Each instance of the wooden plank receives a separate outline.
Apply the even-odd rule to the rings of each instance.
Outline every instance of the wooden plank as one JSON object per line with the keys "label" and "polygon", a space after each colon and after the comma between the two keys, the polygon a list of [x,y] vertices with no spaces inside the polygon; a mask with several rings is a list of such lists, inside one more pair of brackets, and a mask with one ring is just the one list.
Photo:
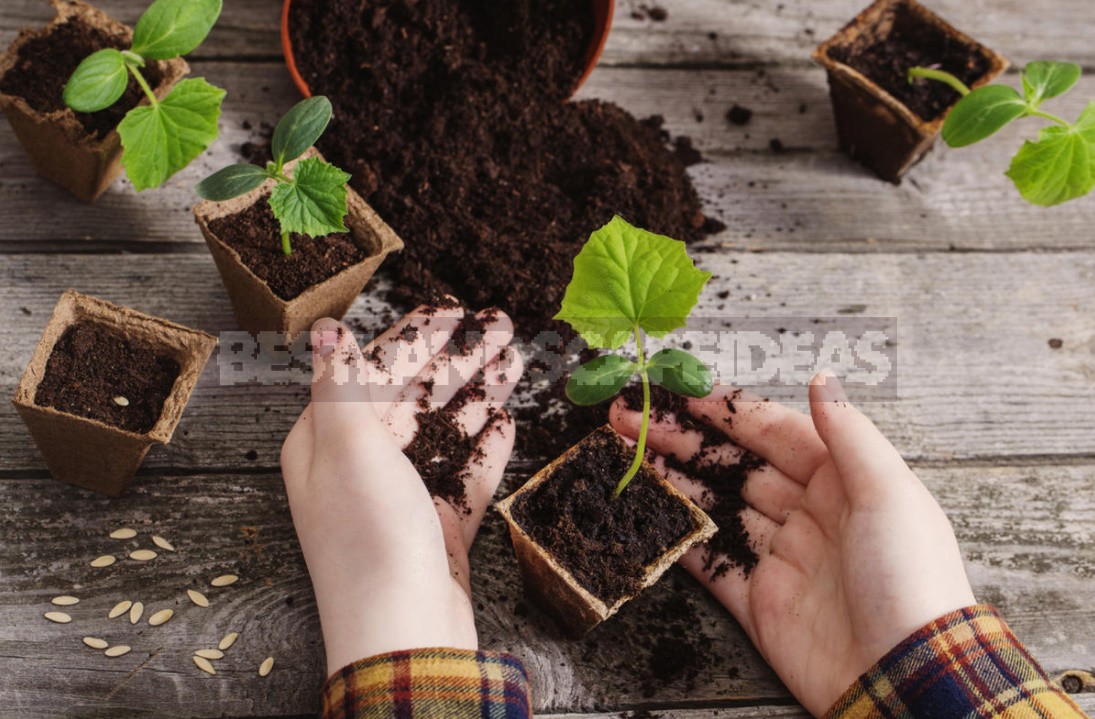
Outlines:
{"label": "wooden plank", "polygon": [[[668,65],[789,64],[808,64],[811,50],[868,4],[865,0],[785,0],[776,4],[760,0],[694,0],[662,3],[619,0],[614,25],[602,61],[606,65],[637,64]],[[1041,12],[1020,0],[996,0],[988,11],[984,4],[950,0],[935,0],[929,5],[952,23],[1019,63],[1051,55],[1056,59],[1091,64],[1095,57],[1089,41],[1090,6],[1083,0],[1060,0],[1052,4],[1052,12]],[[232,0],[226,3],[220,23],[194,57],[266,58],[280,54],[279,34],[281,1],[273,0]],[[52,14],[44,0],[7,0],[0,22],[0,46],[8,44],[20,27],[44,24]],[[142,0],[100,0],[95,4],[123,22],[134,22],[147,3]],[[661,5],[669,13],[662,23],[631,16],[642,5]]]}
{"label": "wooden plank", "polygon": [[[1003,173],[1013,152],[1037,125],[1031,121],[1020,122],[984,144],[960,150],[939,147],[899,188],[881,181],[837,151],[823,71],[812,68],[774,69],[761,78],[753,70],[661,70],[616,68],[596,71],[582,97],[610,98],[641,117],[662,113],[672,133],[690,135],[709,161],[690,170],[709,213],[722,218],[730,227],[712,240],[740,247],[786,250],[903,251],[957,248],[967,250],[1086,249],[1088,229],[1095,220],[1095,203],[1083,199],[1047,211],[1024,203]],[[7,211],[0,232],[0,248],[9,251],[35,251],[45,241],[68,241],[68,247],[116,250],[137,243],[192,245],[202,242],[189,209],[196,199],[192,185],[215,169],[237,161],[239,144],[258,137],[262,123],[272,123],[297,97],[282,67],[275,64],[198,63],[195,70],[230,89],[220,140],[211,151],[158,190],[135,194],[125,181],[116,184],[95,205],[82,204],[36,176],[11,132],[0,131],[0,204]],[[1089,78],[1059,104],[1065,116],[1077,116],[1086,98],[1095,96],[1095,78]],[[752,123],[741,128],[725,121],[726,111],[737,102],[754,110]],[[770,140],[778,138],[786,150],[773,153]]]}
{"label": "wooden plank", "polygon": [[[778,340],[778,328],[805,324],[819,332],[868,317],[897,319],[897,400],[870,402],[865,409],[908,458],[924,461],[1089,454],[1095,430],[1095,366],[1090,355],[1095,337],[1094,253],[824,255],[764,253],[699,255],[700,264],[717,274],[696,313],[716,327],[732,329],[750,317]],[[237,331],[227,298],[209,255],[0,255],[1,284],[12,289],[0,301],[0,314],[9,319],[0,329],[0,394],[10,396],[59,294],[68,286],[215,333]],[[280,443],[306,401],[307,386],[222,386],[217,356],[210,363],[170,446],[152,450],[145,466],[181,470],[276,467]],[[10,404],[0,404],[0,471],[40,470],[43,465]],[[370,329],[385,326],[384,308],[373,291],[361,297],[348,317]],[[722,352],[709,355],[726,371],[732,353],[724,344]],[[226,354],[225,380],[238,379]],[[283,381],[290,373],[268,372],[263,379]],[[241,337],[226,334],[220,352]],[[1051,337],[1064,341],[1061,350],[1048,347]],[[815,328],[809,318],[826,318]]]}
{"label": "wooden plank", "polygon": [[[45,479],[0,480],[0,567],[0,670],[7,678],[0,692],[7,711],[32,714],[72,707],[103,712],[109,708],[147,711],[166,706],[191,716],[295,715],[313,711],[324,670],[314,602],[278,475],[148,477],[120,500],[105,500]],[[482,646],[518,654],[532,674],[537,711],[581,711],[644,707],[700,707],[734,703],[783,704],[790,698],[750,646],[734,621],[679,569],[583,641],[562,640],[548,621],[525,601],[503,523],[492,512],[471,560]],[[979,597],[994,602],[1049,672],[1091,665],[1095,612],[1089,601],[1095,588],[1095,558],[1084,548],[1095,531],[1095,464],[1073,466],[925,468],[920,473],[952,517]],[[155,530],[170,539],[178,550],[141,566],[126,560],[104,571],[88,568],[90,558],[138,545],[108,539],[105,534],[119,526],[135,526],[143,537]],[[149,608],[174,607],[178,615],[158,629],[105,619],[108,609],[122,598],[139,599]],[[229,629],[242,635],[219,666],[218,677],[203,676],[189,662],[191,651],[215,643]],[[62,592],[81,596],[71,625],[52,625],[41,618],[50,598]],[[660,652],[683,641],[700,655],[691,677],[659,664]],[[85,634],[133,645],[132,655],[112,661],[79,644]],[[224,590],[208,589],[204,581],[226,570],[241,575],[241,583]],[[183,590],[192,586],[206,589],[212,601],[209,610],[189,606]],[[277,656],[275,675],[266,682],[253,675],[258,663],[269,654]],[[661,680],[650,677],[650,668],[662,666]],[[799,716],[781,708],[773,716]],[[510,475],[510,488],[522,478]]]}

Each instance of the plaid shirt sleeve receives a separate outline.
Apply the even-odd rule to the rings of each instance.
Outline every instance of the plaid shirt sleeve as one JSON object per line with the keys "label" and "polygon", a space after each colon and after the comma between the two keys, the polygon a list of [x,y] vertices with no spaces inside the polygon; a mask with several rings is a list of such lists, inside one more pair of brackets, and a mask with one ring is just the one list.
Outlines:
{"label": "plaid shirt sleeve", "polygon": [[937,619],[915,633],[892,650],[858,680],[827,713],[825,719],[952,719],[998,719],[1023,718],[1084,719],[1085,715],[1074,702],[1053,683],[991,606],[978,605],[953,612]]}
{"label": "plaid shirt sleeve", "polygon": [[323,689],[322,704],[322,719],[529,719],[532,715],[527,673],[519,661],[509,654],[440,648],[430,648],[395,652],[361,660],[345,667],[328,679]]}

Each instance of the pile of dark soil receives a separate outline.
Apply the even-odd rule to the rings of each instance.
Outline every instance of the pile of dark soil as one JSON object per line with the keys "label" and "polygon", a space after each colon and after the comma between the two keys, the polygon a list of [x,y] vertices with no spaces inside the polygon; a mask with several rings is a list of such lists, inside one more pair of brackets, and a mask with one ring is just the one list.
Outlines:
{"label": "pile of dark soil", "polygon": [[[68,328],[56,342],[46,366],[45,374],[36,391],[35,404],[103,422],[122,429],[138,433],[148,432],[155,424],[180,372],[180,365],[172,358],[161,354],[148,344],[125,336],[103,325],[88,321],[80,321]],[[125,398],[121,404],[115,398]]]}
{"label": "pile of dark soil", "polygon": [[[32,108],[40,112],[49,113],[65,109],[63,90],[72,74],[83,59],[95,52],[105,48],[126,49],[129,45],[123,37],[111,35],[76,19],[60,25],[47,35],[30,40],[20,50],[16,64],[4,77],[0,85],[0,92],[25,99]],[[129,84],[122,98],[110,108],[94,113],[74,113],[90,136],[102,137],[114,130],[128,111],[138,105],[144,96],[136,80],[130,77]],[[151,62],[141,71],[151,86],[156,87],[162,80],[162,74],[156,62]]]}
{"label": "pile of dark soil", "polygon": [[970,86],[990,69],[989,59],[981,49],[961,42],[934,26],[923,23],[904,4],[895,6],[891,30],[879,35],[863,34],[848,46],[833,47],[829,52],[830,57],[857,70],[872,80],[926,121],[934,120],[961,98],[957,92],[944,84],[925,80],[909,84],[906,71],[915,66],[934,67],[950,72]]}
{"label": "pile of dark soil", "polygon": [[368,253],[356,244],[349,233],[339,233],[313,238],[297,234],[291,235],[292,254],[287,257],[282,251],[280,226],[265,198],[261,198],[242,212],[215,219],[209,223],[210,230],[220,239],[239,254],[242,261],[254,274],[267,283],[273,292],[283,300],[292,300],[311,287],[366,259]]}
{"label": "pile of dark soil", "polygon": [[476,0],[333,0],[292,4],[292,37],[298,68],[314,93],[328,95],[335,107],[335,120],[319,144],[326,158],[353,174],[353,185],[406,242],[407,248],[394,263],[394,300],[411,307],[431,292],[450,292],[473,306],[498,305],[510,314],[525,337],[548,328],[572,273],[572,258],[591,232],[619,213],[637,225],[687,242],[721,226],[705,218],[684,162],[699,159],[687,141],[672,146],[657,117],[641,122],[617,106],[597,101],[567,102],[581,71],[593,25],[591,5],[584,0],[519,0],[503,3]]}
{"label": "pile of dark soil", "polygon": [[652,472],[640,470],[619,498],[614,497],[615,486],[631,464],[632,454],[611,430],[601,429],[592,435],[589,442],[555,468],[553,478],[519,499],[513,506],[514,518],[536,542],[548,551],[573,574],[579,583],[610,606],[622,597],[640,589],[644,568],[696,527],[688,507],[664,490]]}

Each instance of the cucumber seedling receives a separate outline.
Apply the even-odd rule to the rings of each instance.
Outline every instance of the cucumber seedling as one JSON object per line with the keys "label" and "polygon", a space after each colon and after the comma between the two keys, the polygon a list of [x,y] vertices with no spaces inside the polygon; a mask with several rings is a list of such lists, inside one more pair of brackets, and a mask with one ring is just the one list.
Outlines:
{"label": "cucumber seedling", "polygon": [[986,139],[1014,120],[1025,117],[1037,117],[1053,123],[1040,130],[1037,140],[1026,140],[1013,158],[1007,173],[1024,199],[1039,206],[1052,206],[1086,195],[1095,187],[1095,101],[1089,102],[1074,124],[1041,109],[1043,101],[1065,94],[1079,80],[1082,71],[1078,64],[1036,60],[1027,65],[1021,73],[1022,93],[1007,85],[991,84],[972,90],[953,74],[935,68],[913,67],[907,72],[910,83],[921,78],[945,83],[963,96],[946,117],[942,130],[943,139],[950,147],[964,147]]}
{"label": "cucumber seedling", "polygon": [[644,456],[651,412],[651,381],[674,393],[692,397],[705,397],[713,387],[711,372],[698,358],[680,349],[662,349],[647,358],[644,347],[644,334],[658,339],[677,329],[684,327],[701,291],[712,274],[696,268],[682,242],[634,227],[618,216],[593,233],[574,260],[574,273],[555,318],[566,322],[594,349],[618,350],[630,339],[635,340],[635,359],[616,353],[603,354],[577,368],[569,379],[565,389],[569,399],[578,405],[593,405],[615,397],[636,374],[641,379],[643,396],[641,424],[632,464],[618,483],[614,495],[619,496],[638,472]]}
{"label": "cucumber seedling", "polygon": [[135,26],[131,47],[127,50],[108,48],[95,52],[80,63],[64,88],[63,98],[67,106],[78,112],[91,113],[111,107],[122,97],[132,76],[147,98],[149,103],[132,108],[117,126],[123,150],[122,163],[136,191],[158,187],[207,149],[218,136],[218,122],[225,91],[199,78],[181,80],[162,100],[157,98],[142,72],[148,62],[172,60],[193,51],[204,41],[221,14],[222,0],[154,0]]}
{"label": "cucumber seedling", "polygon": [[314,237],[347,231],[344,221],[347,211],[347,184],[351,175],[317,157],[310,157],[296,162],[292,177],[287,176],[285,165],[299,158],[321,137],[332,117],[332,105],[325,96],[317,96],[299,102],[284,115],[276,126],[271,145],[273,159],[264,167],[245,163],[232,165],[222,169],[200,182],[195,189],[202,198],[213,201],[224,201],[250,192],[268,180],[274,180],[275,184],[269,197],[269,205],[280,226],[282,250],[286,256],[291,255],[290,234],[296,233]]}

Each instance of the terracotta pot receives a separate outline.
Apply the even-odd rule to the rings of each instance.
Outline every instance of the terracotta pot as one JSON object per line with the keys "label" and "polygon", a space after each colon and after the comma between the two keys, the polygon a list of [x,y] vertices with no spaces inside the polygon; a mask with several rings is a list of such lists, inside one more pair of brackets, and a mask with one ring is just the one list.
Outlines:
{"label": "terracotta pot", "polygon": [[850,47],[860,38],[884,38],[893,26],[898,11],[917,22],[935,28],[968,47],[971,54],[981,53],[989,62],[989,70],[971,86],[975,88],[992,81],[1009,66],[1006,58],[978,43],[914,0],[877,0],[832,37],[819,45],[813,53],[813,59],[827,70],[831,99],[841,149],[858,161],[875,171],[881,178],[895,183],[930,150],[944,123],[947,112],[930,121],[925,120],[865,75],[831,56],[832,49]]}
{"label": "terracotta pot", "polygon": [[[595,68],[606,44],[614,15],[615,0],[591,0],[594,16],[594,29],[584,62],[584,69],[574,88],[575,94]],[[283,53],[292,81],[305,98],[312,97],[311,89],[301,75],[296,64],[289,28],[291,0],[284,0],[281,19],[281,41]]]}
{"label": "terracotta pot", "polygon": [[[35,110],[21,97],[0,93],[0,105],[37,173],[86,202],[94,201],[123,171],[121,164],[122,149],[118,133],[114,129],[104,137],[90,138],[70,108],[46,113]],[[57,13],[54,19],[41,30],[23,30],[0,59],[0,78],[15,68],[20,47],[32,39],[48,35],[58,26],[78,18],[92,26],[129,39],[133,36],[131,29],[79,0],[52,0]],[[189,73],[189,67],[183,59],[157,63],[164,79],[153,89],[158,98],[164,98],[175,84]]]}
{"label": "terracotta pot", "polygon": [[630,456],[634,450],[623,442],[611,427],[606,425],[590,434],[539,471],[520,489],[496,505],[509,527],[510,535],[526,589],[532,598],[547,610],[572,636],[582,636],[613,615],[625,604],[647,587],[653,585],[688,549],[707,540],[716,533],[717,527],[708,516],[647,463],[643,467],[653,474],[667,493],[687,507],[693,519],[694,529],[682,537],[654,561],[646,566],[639,589],[618,599],[610,605],[587,589],[546,549],[530,536],[514,515],[514,506],[524,496],[551,481],[557,468],[597,435],[608,435],[625,456]]}
{"label": "terracotta pot", "polygon": [[[204,201],[194,207],[193,212],[227,289],[240,327],[254,335],[264,332],[279,332],[290,341],[309,330],[313,322],[323,317],[341,319],[388,254],[403,249],[403,242],[395,233],[352,188],[348,188],[348,214],[345,221],[353,241],[367,253],[366,259],[309,288],[291,300],[282,299],[243,262],[236,250],[217,237],[209,226],[213,220],[235,214],[268,197],[275,183],[272,179],[258,188],[237,198],[219,203]],[[323,157],[311,147],[300,160],[309,157]],[[286,163],[286,173],[291,173],[297,161]],[[280,246],[280,237],[270,237],[271,245]]]}
{"label": "terracotta pot", "polygon": [[[17,387],[13,402],[55,479],[113,496],[121,494],[128,486],[151,445],[168,443],[217,340],[208,334],[69,290],[62,295]],[[89,320],[104,325],[130,338],[139,339],[174,359],[180,365],[180,372],[155,424],[147,433],[135,433],[105,423],[36,404],[35,396],[55,344],[67,328],[78,322]]]}

